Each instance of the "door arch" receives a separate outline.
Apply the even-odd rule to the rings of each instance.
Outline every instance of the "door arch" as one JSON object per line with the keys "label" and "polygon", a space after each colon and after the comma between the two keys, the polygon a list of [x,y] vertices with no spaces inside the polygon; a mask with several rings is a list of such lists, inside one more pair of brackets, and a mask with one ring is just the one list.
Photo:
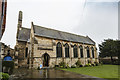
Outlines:
{"label": "door arch", "polygon": [[49,65],[50,56],[46,53],[45,54],[44,53],[42,57],[43,59],[43,67],[48,67]]}

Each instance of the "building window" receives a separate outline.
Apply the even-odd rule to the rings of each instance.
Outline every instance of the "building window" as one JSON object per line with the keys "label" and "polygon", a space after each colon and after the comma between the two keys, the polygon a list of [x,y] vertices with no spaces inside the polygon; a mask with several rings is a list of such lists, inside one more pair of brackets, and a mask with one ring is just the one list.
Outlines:
{"label": "building window", "polygon": [[65,57],[69,57],[69,46],[66,42],[65,47]]}
{"label": "building window", "polygon": [[81,58],[83,58],[83,48],[84,47],[80,46],[80,50]]}
{"label": "building window", "polygon": [[90,58],[90,53],[88,45],[87,48],[87,58]]}
{"label": "building window", "polygon": [[94,59],[94,48],[93,47],[91,48],[92,52],[92,56]]}
{"label": "building window", "polygon": [[74,45],[73,50],[74,54],[74,58],[77,58],[78,56],[78,54],[77,45]]}
{"label": "building window", "polygon": [[58,57],[62,57],[62,46],[60,42],[58,42],[56,48],[56,56]]}
{"label": "building window", "polygon": [[28,48],[26,48],[25,56],[27,59],[28,53]]}

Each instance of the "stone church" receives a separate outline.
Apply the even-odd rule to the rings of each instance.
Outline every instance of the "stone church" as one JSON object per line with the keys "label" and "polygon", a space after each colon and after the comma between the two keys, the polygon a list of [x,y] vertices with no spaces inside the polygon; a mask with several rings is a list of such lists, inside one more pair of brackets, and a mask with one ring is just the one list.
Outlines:
{"label": "stone church", "polygon": [[81,61],[82,65],[84,65],[88,63],[88,61],[89,59],[92,63],[97,62],[98,62],[98,57],[96,45],[94,41],[90,38],[87,36],[83,36],[61,31],[48,28],[36,25],[32,22],[31,25],[31,29],[23,27],[22,26],[22,11],[19,12],[18,20],[17,33],[16,38],[16,42],[15,49],[17,56],[18,54],[17,60],[18,58],[18,66],[21,67],[25,66],[26,67],[33,68],[37,68],[41,63],[43,66],[44,67],[54,67],[55,65],[59,65],[59,63],[63,61],[70,66],[75,65],[75,63],[79,60]]}

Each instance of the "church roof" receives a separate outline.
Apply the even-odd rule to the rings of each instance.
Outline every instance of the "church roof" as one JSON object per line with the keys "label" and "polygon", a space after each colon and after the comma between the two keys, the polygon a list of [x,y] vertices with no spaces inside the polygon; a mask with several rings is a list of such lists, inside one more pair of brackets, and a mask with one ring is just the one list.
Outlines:
{"label": "church roof", "polygon": [[33,25],[35,35],[38,36],[40,36],[50,38],[63,40],[68,41],[77,42],[89,44],[95,45],[95,42],[87,36],[85,37],[86,36],[82,36],[70,33],[66,32],[64,32],[52,29],[39,26],[35,25]]}
{"label": "church roof", "polygon": [[30,31],[32,30],[27,28],[21,27],[18,33],[18,37],[17,40],[20,41],[28,41],[29,38],[30,40]]}

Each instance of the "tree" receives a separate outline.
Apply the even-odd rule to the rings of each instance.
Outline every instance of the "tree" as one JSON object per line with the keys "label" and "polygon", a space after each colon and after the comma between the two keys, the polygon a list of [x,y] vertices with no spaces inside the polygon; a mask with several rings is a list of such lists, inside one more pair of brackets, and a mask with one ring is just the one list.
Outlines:
{"label": "tree", "polygon": [[99,44],[100,55],[98,56],[103,57],[111,57],[111,60],[113,64],[113,57],[119,56],[118,55],[119,52],[118,52],[120,49],[119,50],[120,41],[119,40],[107,39],[105,40],[103,40],[105,41],[101,43],[103,44]]}
{"label": "tree", "polygon": [[120,40],[118,40],[116,41],[117,49],[118,59],[118,63],[120,66]]}

